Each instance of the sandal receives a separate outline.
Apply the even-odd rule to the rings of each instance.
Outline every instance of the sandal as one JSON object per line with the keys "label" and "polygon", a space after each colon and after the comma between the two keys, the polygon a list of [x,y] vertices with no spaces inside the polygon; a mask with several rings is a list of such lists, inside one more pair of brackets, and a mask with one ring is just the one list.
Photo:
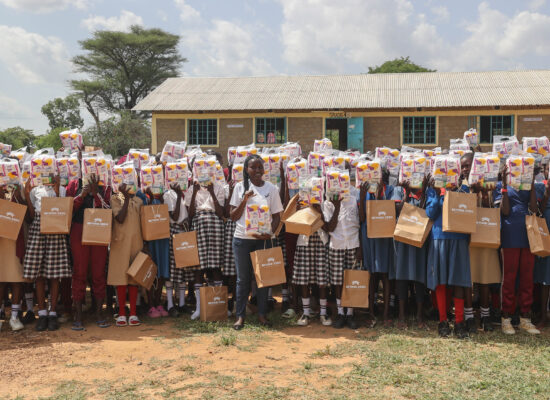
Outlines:
{"label": "sandal", "polygon": [[133,315],[129,317],[129,325],[132,326],[137,326],[141,325],[141,323],[139,319],[136,315]]}
{"label": "sandal", "polygon": [[105,320],[100,320],[96,322],[97,326],[101,328],[106,328],[111,326],[112,325]]}
{"label": "sandal", "polygon": [[76,331],[83,331],[84,329],[83,323],[80,321],[74,321],[72,325],[71,330]]}
{"label": "sandal", "polygon": [[116,326],[119,327],[124,327],[128,325],[128,323],[126,317],[127,316],[118,316],[116,320]]}

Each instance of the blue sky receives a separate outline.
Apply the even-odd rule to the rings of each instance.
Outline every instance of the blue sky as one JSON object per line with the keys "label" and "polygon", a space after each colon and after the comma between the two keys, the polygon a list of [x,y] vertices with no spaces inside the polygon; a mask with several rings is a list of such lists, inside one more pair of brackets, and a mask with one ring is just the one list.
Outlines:
{"label": "blue sky", "polygon": [[[41,105],[56,97],[63,97],[70,93],[67,81],[73,77],[70,59],[80,52],[78,41],[89,37],[93,31],[102,29],[125,30],[132,24],[161,28],[181,36],[180,51],[189,61],[182,66],[182,76],[244,76],[355,73],[366,72],[369,67],[400,56],[410,56],[416,63],[443,71],[470,71],[550,68],[550,0],[507,1],[389,0],[155,0],[0,0],[0,129],[15,126],[33,129],[36,134],[44,134],[48,128],[46,118],[40,114]],[[87,125],[92,124],[86,111],[82,109]]]}

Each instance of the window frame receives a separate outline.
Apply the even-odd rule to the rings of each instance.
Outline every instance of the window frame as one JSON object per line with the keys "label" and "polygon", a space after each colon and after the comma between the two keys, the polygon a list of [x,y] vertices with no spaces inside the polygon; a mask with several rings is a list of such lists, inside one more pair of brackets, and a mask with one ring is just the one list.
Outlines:
{"label": "window frame", "polygon": [[[288,127],[287,121],[287,117],[274,117],[268,116],[270,117],[254,117],[253,134],[253,143],[258,146],[266,147],[271,146],[280,146],[288,141],[288,135],[287,131]],[[284,125],[283,128],[284,137],[282,142],[270,143],[265,142],[261,143],[257,142],[258,125],[258,121],[263,120],[264,126],[264,132],[263,130],[264,135],[268,135],[265,128],[267,125],[266,121],[270,119],[277,120],[279,119],[282,120]]]}
{"label": "window frame", "polygon": [[[186,120],[187,134],[187,145],[198,145],[202,147],[219,147],[219,118],[190,118]],[[206,135],[208,143],[208,122],[215,122],[216,126],[215,133],[215,144],[193,143],[191,142],[192,124],[193,122],[197,122],[199,121],[206,121],[207,130]]]}
{"label": "window frame", "polygon": [[[511,137],[515,136],[515,114],[503,114],[501,115],[485,115],[469,116],[469,128],[476,128],[480,136],[480,144],[488,145],[493,143],[493,138],[495,135],[500,136],[504,136]],[[497,118],[501,120],[501,126],[504,126],[503,119],[506,118],[510,118],[510,135],[502,135],[502,132],[497,134],[493,132],[494,128],[494,122],[493,120]],[[481,131],[482,127],[481,118],[490,118],[489,123],[489,141],[482,141],[482,133]],[[471,117],[473,122],[475,120],[475,126],[471,126],[470,119]],[[504,128],[500,128],[501,130]]]}
{"label": "window frame", "polygon": [[[402,116],[401,137],[402,145],[437,145],[438,137],[438,121],[437,116],[432,115],[430,116]],[[415,142],[415,128],[419,119],[423,120],[424,131],[423,135],[424,139],[422,142]],[[433,128],[434,126],[433,141],[426,141],[426,122],[428,118],[433,118]],[[406,141],[405,132],[405,128],[406,122],[410,117],[412,125],[412,131],[409,135],[412,141]]]}

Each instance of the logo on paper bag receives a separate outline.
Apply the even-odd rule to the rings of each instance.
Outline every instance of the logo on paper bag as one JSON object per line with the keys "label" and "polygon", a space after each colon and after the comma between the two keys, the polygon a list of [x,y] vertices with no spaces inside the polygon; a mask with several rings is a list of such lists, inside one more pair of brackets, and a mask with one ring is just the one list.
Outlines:
{"label": "logo on paper bag", "polygon": [[539,231],[541,235],[546,236],[548,235],[544,230],[543,228],[539,226],[538,229],[539,227]]}
{"label": "logo on paper bag", "polygon": [[109,225],[107,222],[103,222],[102,218],[96,217],[93,221],[89,221],[88,220],[87,225],[97,226],[106,227]]}
{"label": "logo on paper bag", "polygon": [[493,227],[497,225],[497,223],[495,222],[491,222],[490,218],[486,217],[482,217],[481,220],[476,221],[476,224],[479,225],[489,226]]}
{"label": "logo on paper bag", "polygon": [[225,300],[218,296],[215,296],[209,301],[208,302],[209,305],[216,305],[225,304]]}
{"label": "logo on paper bag", "polygon": [[418,217],[414,216],[407,216],[403,215],[399,218],[401,219],[401,218],[405,221],[416,225],[423,226],[423,223],[418,220]]}
{"label": "logo on paper bag", "polygon": [[186,241],[184,241],[175,249],[179,251],[191,249],[195,248],[195,245],[190,243]]}
{"label": "logo on paper bag", "polygon": [[49,211],[45,211],[44,214],[45,215],[55,215],[62,216],[66,215],[66,212],[64,211],[59,211],[61,210],[57,207],[52,207]]}
{"label": "logo on paper bag", "polygon": [[261,267],[270,267],[281,264],[281,261],[277,261],[274,257],[269,257],[265,262],[261,264]]}
{"label": "logo on paper bag", "polygon": [[388,214],[384,211],[379,211],[377,216],[372,216],[371,219],[374,220],[382,220],[391,219],[394,217],[391,215],[386,215]]}
{"label": "logo on paper bag", "polygon": [[361,284],[360,281],[356,280],[354,280],[350,283],[352,284],[346,284],[345,288],[346,287],[348,289],[365,289],[368,287],[364,284]]}
{"label": "logo on paper bag", "polygon": [[148,222],[159,222],[166,221],[167,219],[167,218],[162,216],[161,214],[157,213],[158,214],[153,214],[153,217],[149,219],[148,218]]}
{"label": "logo on paper bag", "polygon": [[465,204],[462,203],[458,205],[458,208],[451,208],[451,210],[452,212],[463,213],[473,214],[473,210],[467,208],[469,207]]}
{"label": "logo on paper bag", "polygon": [[5,215],[1,214],[0,215],[0,219],[5,220],[12,222],[19,223],[20,221],[20,219],[16,218],[15,214],[11,212],[7,211]]}
{"label": "logo on paper bag", "polygon": [[152,275],[153,265],[150,265],[147,272],[144,277],[143,276],[142,282],[145,282],[150,279]]}

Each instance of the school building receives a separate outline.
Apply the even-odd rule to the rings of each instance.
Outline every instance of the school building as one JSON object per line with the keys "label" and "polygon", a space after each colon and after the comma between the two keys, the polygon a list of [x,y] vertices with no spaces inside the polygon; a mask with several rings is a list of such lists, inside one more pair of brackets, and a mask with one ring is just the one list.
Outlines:
{"label": "school building", "polygon": [[453,72],[311,76],[239,77],[231,78],[169,78],[139,103],[133,110],[152,112],[152,152],[161,151],[166,141],[184,140],[191,145],[196,144],[219,151],[226,157],[228,147],[255,143],[257,147],[274,146],[288,141],[300,143],[304,151],[311,151],[313,140],[328,136],[339,149],[355,148],[365,152],[379,146],[399,147],[403,145],[432,148],[437,146],[448,147],[450,139],[462,137],[465,130],[474,127],[479,131],[483,149],[489,149],[494,135],[516,135],[520,141],[523,136],[550,136],[550,70],[529,71]]}

